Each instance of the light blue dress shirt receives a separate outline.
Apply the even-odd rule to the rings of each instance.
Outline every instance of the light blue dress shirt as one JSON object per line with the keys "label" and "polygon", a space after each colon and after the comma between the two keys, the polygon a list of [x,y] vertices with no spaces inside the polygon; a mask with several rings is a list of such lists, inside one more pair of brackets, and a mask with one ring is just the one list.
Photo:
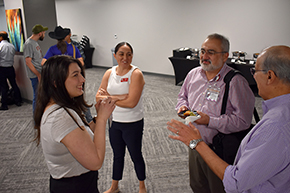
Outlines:
{"label": "light blue dress shirt", "polygon": [[290,192],[290,113],[290,94],[286,94],[264,101],[262,107],[263,107],[264,115],[262,119],[243,140],[238,151],[234,165],[231,165],[226,168],[223,181],[226,192],[233,193],[243,192],[244,193],[283,193]]}
{"label": "light blue dress shirt", "polygon": [[2,40],[0,43],[0,66],[3,67],[9,67],[13,66],[14,62],[15,49],[14,45],[10,43],[6,40]]}

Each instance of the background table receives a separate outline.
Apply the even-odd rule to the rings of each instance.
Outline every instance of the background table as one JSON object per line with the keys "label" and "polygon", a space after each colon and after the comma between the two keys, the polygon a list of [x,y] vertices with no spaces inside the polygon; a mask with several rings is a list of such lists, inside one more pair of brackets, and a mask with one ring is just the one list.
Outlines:
{"label": "background table", "polygon": [[[183,81],[190,70],[198,66],[200,66],[199,61],[200,60],[194,59],[193,60],[189,59],[176,57],[168,57],[171,62],[173,66],[175,74],[175,85],[182,85]],[[228,59],[226,63],[231,67],[240,71],[244,76],[249,83],[250,86],[255,95],[258,93],[256,81],[254,79],[250,71],[250,68],[255,66],[253,64],[249,64],[249,60],[245,60],[246,64],[240,64],[231,62],[231,58],[228,58]]]}
{"label": "background table", "polygon": [[84,50],[85,58],[84,62],[85,66],[85,68],[92,68],[92,59],[93,53],[95,49],[94,47],[90,47],[85,49]]}
{"label": "background table", "polygon": [[240,71],[246,79],[248,82],[252,90],[257,97],[258,93],[257,84],[250,71],[250,68],[256,66],[254,65],[249,63],[250,60],[245,60],[246,64],[242,64],[236,63],[231,62],[231,58],[230,57],[227,61],[227,65],[228,65],[233,68]]}
{"label": "background table", "polygon": [[183,83],[183,81],[190,70],[198,66],[200,66],[199,62],[200,61],[195,59],[193,60],[184,58],[174,57],[169,57],[169,59],[171,62],[173,66],[175,75],[175,85],[179,85]]}

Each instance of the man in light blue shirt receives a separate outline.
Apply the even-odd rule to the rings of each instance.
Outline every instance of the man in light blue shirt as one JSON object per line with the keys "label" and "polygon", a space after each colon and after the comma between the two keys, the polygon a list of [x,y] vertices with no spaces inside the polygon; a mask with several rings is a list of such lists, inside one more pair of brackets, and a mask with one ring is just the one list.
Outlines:
{"label": "man in light blue shirt", "polygon": [[274,46],[266,49],[261,53],[254,68],[251,71],[257,83],[259,91],[259,95],[264,99],[263,106],[264,115],[262,119],[248,134],[242,141],[238,151],[233,165],[229,165],[218,157],[203,141],[197,139],[201,138],[199,131],[191,123],[188,127],[182,123],[175,120],[168,122],[168,129],[173,132],[179,134],[176,136],[168,136],[173,139],[179,140],[188,145],[193,141],[195,143],[192,151],[197,151],[216,175],[222,180],[226,192],[235,193],[243,192],[260,193],[260,192],[275,193],[280,193],[290,192],[290,104],[290,47],[286,46]]}
{"label": "man in light blue shirt", "polygon": [[0,35],[0,83],[1,97],[2,95],[1,101],[1,105],[0,110],[8,110],[8,103],[9,105],[8,94],[9,87],[7,83],[7,78],[13,90],[13,94],[14,100],[9,102],[15,102],[14,103],[18,106],[22,106],[21,105],[22,100],[20,91],[18,86],[16,82],[16,76],[14,66],[13,68],[14,62],[15,48],[13,44],[9,43],[9,40],[7,32],[1,30]]}

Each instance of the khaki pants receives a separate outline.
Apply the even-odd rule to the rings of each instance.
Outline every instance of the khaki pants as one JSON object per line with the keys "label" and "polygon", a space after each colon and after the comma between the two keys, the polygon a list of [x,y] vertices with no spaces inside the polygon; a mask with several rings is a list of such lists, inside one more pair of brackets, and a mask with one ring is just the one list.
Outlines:
{"label": "khaki pants", "polygon": [[190,185],[194,193],[225,193],[223,184],[221,180],[217,177],[207,165],[204,161],[200,155],[196,150],[191,150],[189,147],[189,169],[190,181]]}

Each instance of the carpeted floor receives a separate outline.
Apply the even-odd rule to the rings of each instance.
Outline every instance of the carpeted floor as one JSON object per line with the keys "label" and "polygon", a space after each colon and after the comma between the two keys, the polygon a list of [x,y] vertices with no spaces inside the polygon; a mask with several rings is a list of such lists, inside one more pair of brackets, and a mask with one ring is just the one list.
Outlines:
{"label": "carpeted floor", "polygon": [[[188,166],[187,159],[187,147],[180,142],[172,140],[168,138],[169,132],[166,128],[166,122],[173,118],[179,119],[174,109],[176,102],[177,95],[181,86],[175,86],[175,80],[173,76],[167,76],[145,73],[144,74],[146,84],[144,94],[145,124],[144,128],[143,145],[143,153],[146,165],[147,178],[146,183],[148,193],[188,193],[192,192],[189,186]],[[0,111],[0,193],[26,193],[30,192],[39,193],[44,193],[48,192],[49,173],[43,156],[41,147],[36,147],[35,143],[31,142],[34,135],[32,113],[32,105],[29,103],[24,103],[20,108],[15,105],[9,106],[9,111]],[[128,152],[126,156],[123,179],[120,183],[120,189],[122,193],[131,193],[138,192],[138,181]],[[86,98],[90,103],[94,103],[94,97],[106,68],[95,67],[86,70]],[[110,186],[111,182],[112,164],[112,152],[107,136],[106,155],[103,166],[99,171],[100,178],[98,183],[100,192],[107,190]],[[256,103],[261,118],[262,111],[260,107],[261,99],[257,98]],[[95,112],[92,107],[91,111],[94,116]]]}

